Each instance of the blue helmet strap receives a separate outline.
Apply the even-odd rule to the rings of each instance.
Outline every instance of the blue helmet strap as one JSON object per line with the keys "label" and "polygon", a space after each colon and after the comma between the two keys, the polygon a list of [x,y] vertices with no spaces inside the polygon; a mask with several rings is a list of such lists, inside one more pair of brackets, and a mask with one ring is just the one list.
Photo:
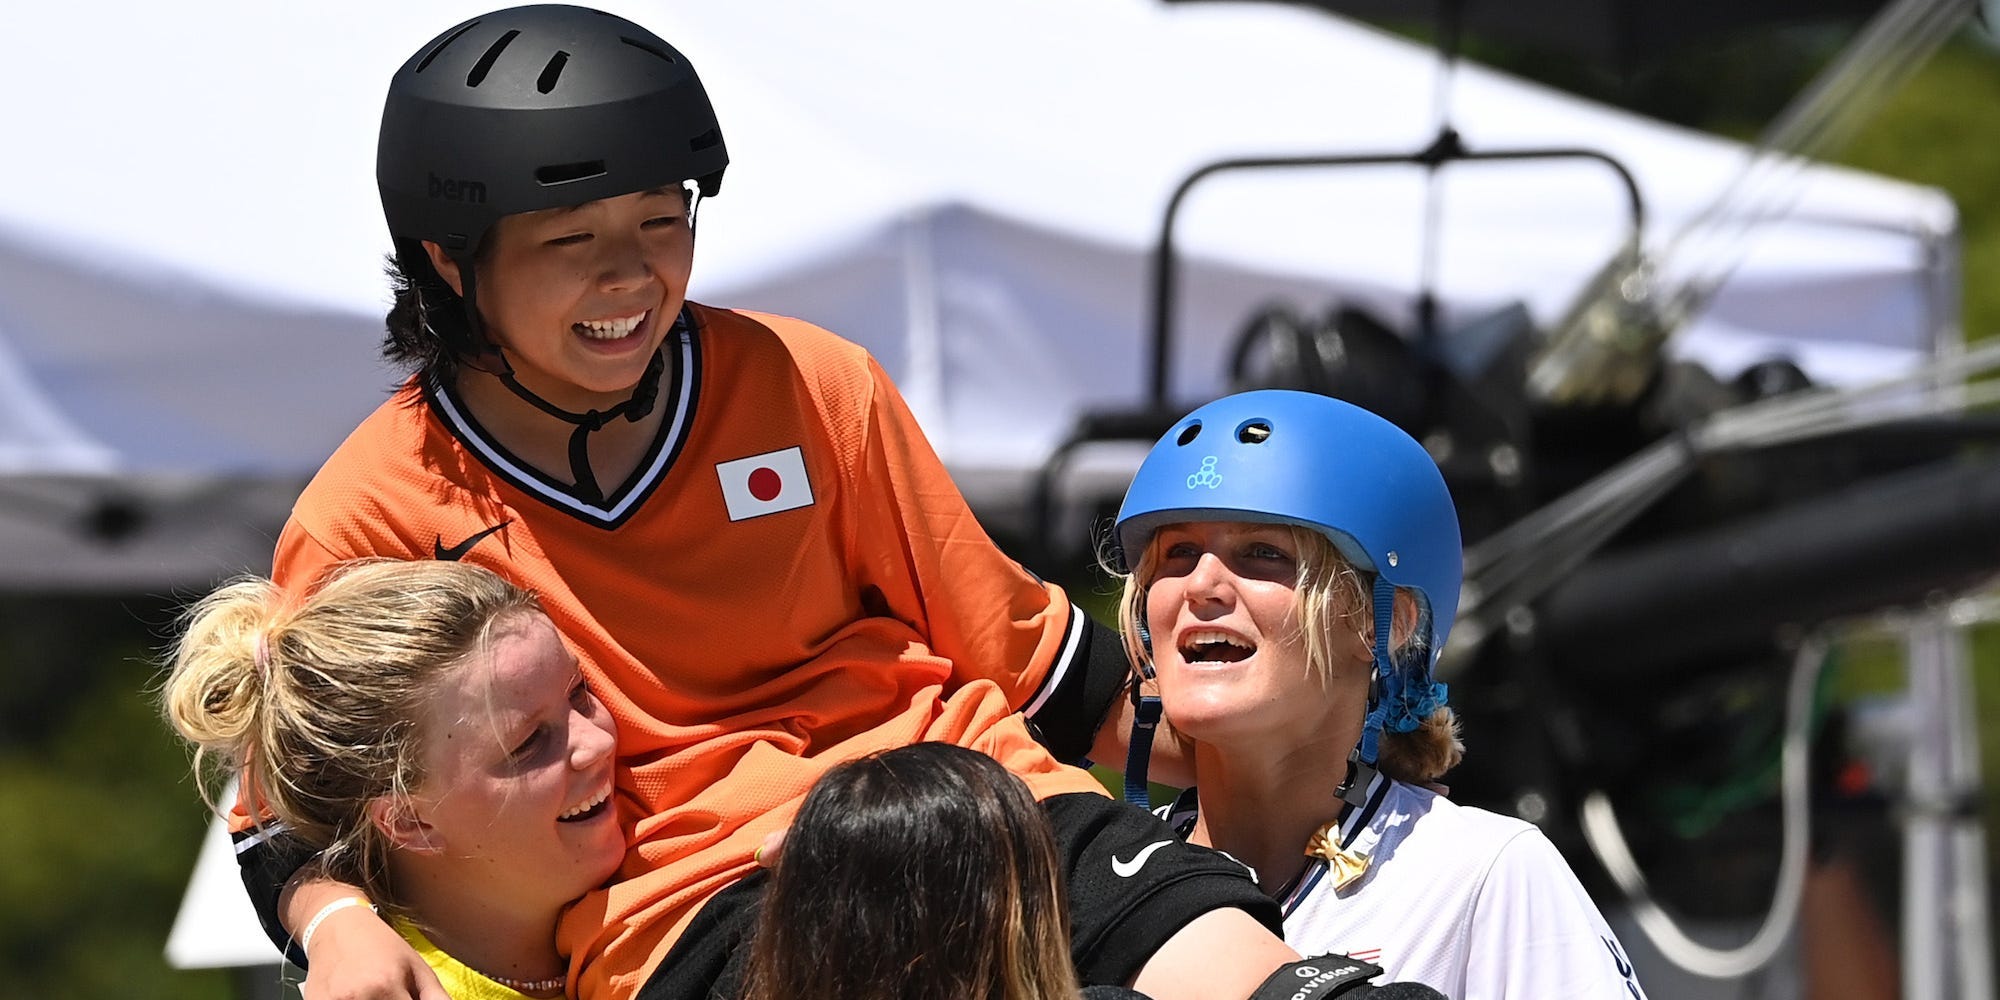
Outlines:
{"label": "blue helmet strap", "polygon": [[1391,651],[1391,641],[1395,586],[1377,573],[1372,584],[1373,621],[1375,634],[1372,646],[1374,679],[1371,684],[1369,704],[1358,749],[1361,762],[1372,765],[1378,761],[1378,740],[1383,726],[1391,711],[1391,705],[1402,689],[1402,679],[1395,668]]}
{"label": "blue helmet strap", "polygon": [[1147,695],[1142,692],[1143,680],[1151,679],[1154,673],[1150,658],[1150,643],[1148,639],[1147,644],[1148,660],[1139,665],[1140,676],[1134,678],[1130,686],[1130,695],[1134,709],[1134,718],[1128,744],[1128,753],[1124,777],[1124,797],[1127,802],[1143,809],[1151,809],[1150,791],[1147,779],[1151,749],[1158,722],[1162,714],[1162,702],[1158,695]]}
{"label": "blue helmet strap", "polygon": [[1376,771],[1380,735],[1385,731],[1412,732],[1446,702],[1448,686],[1432,679],[1426,657],[1412,670],[1399,669],[1392,654],[1391,637],[1396,587],[1379,574],[1374,577],[1372,592],[1375,632],[1373,648],[1374,679],[1370,688],[1369,703],[1359,743],[1349,757],[1347,778],[1339,788],[1340,797],[1358,805]]}
{"label": "blue helmet strap", "polygon": [[1141,600],[1134,624],[1142,649],[1143,659],[1136,666],[1137,673],[1130,685],[1130,698],[1135,711],[1128,743],[1128,752],[1124,776],[1124,800],[1143,809],[1151,809],[1150,791],[1147,779],[1150,761],[1150,753],[1157,725],[1164,711],[1159,695],[1147,695],[1142,692],[1143,682],[1154,678],[1150,630],[1145,619],[1145,602]]}

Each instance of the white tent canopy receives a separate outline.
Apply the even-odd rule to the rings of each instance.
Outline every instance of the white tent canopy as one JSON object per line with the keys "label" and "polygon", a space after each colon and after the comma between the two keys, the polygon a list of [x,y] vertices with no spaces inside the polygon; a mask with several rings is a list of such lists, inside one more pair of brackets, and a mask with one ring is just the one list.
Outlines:
{"label": "white tent canopy", "polygon": [[[976,501],[1017,494],[1082,409],[1139,402],[1144,377],[1147,256],[1173,185],[1202,162],[1239,155],[1415,151],[1432,137],[1436,60],[1426,49],[1317,13],[1279,5],[1164,6],[1148,0],[697,4],[604,3],[652,27],[694,59],[717,105],[733,158],[721,196],[703,205],[695,299],[804,315],[880,354]],[[374,365],[386,242],[371,180],[374,133],[387,76],[420,41],[485,7],[473,3],[13,4],[0,19],[15,47],[9,73],[34,95],[0,103],[0,129],[15,152],[0,163],[0,474],[38,478],[0,484],[0,585],[146,585],[259,566],[284,495],[381,396],[391,376]],[[1767,227],[1710,311],[1679,344],[1727,370],[1774,355],[1796,356],[1819,376],[1841,380],[1911,363],[1950,320],[1953,208],[1939,192],[1816,166],[1801,174],[1791,216]],[[1313,309],[1336,297],[1397,314],[1418,288],[1424,177],[1412,168],[1218,178],[1189,201],[1179,236],[1193,263],[1182,300],[1174,396],[1190,403],[1220,391],[1227,343],[1253,307],[1277,297]],[[1446,169],[1438,294],[1460,315],[1520,298],[1543,323],[1556,317],[1626,232],[1622,194],[1609,173],[1585,164]],[[1743,165],[1745,149],[1469,67],[1456,76],[1453,119],[1471,147],[1591,146],[1621,159],[1637,174],[1657,239],[1703,208]],[[156,516],[109,544],[81,541],[74,521],[48,513],[98,508],[112,486]]]}

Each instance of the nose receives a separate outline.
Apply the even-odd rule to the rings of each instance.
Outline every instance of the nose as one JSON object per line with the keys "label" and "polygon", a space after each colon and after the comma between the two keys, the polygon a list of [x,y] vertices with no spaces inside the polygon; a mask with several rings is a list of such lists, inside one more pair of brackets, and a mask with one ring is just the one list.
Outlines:
{"label": "nose", "polygon": [[653,279],[653,273],[648,264],[644,248],[637,240],[626,238],[607,238],[601,241],[602,250],[598,263],[598,282],[602,289],[609,292],[623,292],[644,286]]}
{"label": "nose", "polygon": [[615,750],[615,729],[607,710],[594,700],[590,711],[573,710],[570,722],[570,765],[574,770],[583,771],[597,766]]}
{"label": "nose", "polygon": [[1219,555],[1213,552],[1205,552],[1199,558],[1185,579],[1185,591],[1190,604],[1200,603],[1206,601],[1225,601],[1233,596],[1233,576]]}

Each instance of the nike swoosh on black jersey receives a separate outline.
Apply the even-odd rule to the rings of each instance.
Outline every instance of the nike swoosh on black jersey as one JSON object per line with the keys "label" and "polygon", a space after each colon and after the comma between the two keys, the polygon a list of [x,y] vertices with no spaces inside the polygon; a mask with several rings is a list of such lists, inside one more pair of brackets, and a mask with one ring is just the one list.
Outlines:
{"label": "nike swoosh on black jersey", "polygon": [[1148,845],[1129,860],[1121,861],[1114,854],[1111,858],[1111,866],[1115,874],[1122,878],[1130,878],[1141,870],[1151,855],[1157,851],[1170,845],[1172,841],[1163,840]]}
{"label": "nike swoosh on black jersey", "polygon": [[487,528],[452,546],[444,546],[441,536],[437,536],[434,545],[434,558],[441,561],[457,561],[463,558],[474,546],[487,537],[501,530],[511,523],[511,519]]}

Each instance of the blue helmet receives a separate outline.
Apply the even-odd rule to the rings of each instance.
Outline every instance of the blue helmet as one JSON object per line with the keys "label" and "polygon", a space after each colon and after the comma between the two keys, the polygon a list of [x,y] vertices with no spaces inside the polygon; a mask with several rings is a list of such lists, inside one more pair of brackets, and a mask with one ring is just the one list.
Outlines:
{"label": "blue helmet", "polygon": [[1350,564],[1421,596],[1433,625],[1429,641],[1434,663],[1455,616],[1462,579],[1462,546],[1455,506],[1435,462],[1417,441],[1388,421],[1364,409],[1330,397],[1290,390],[1258,390],[1225,397],[1198,408],[1171,428],[1148,453],[1124,499],[1115,525],[1114,560],[1123,572],[1161,525],[1191,521],[1245,521],[1302,525],[1323,532]]}
{"label": "blue helmet", "polygon": [[[1112,557],[1118,569],[1125,572],[1161,526],[1187,521],[1243,521],[1299,525],[1321,531],[1353,566],[1375,575],[1376,663],[1383,684],[1382,703],[1371,708],[1366,759],[1373,760],[1373,730],[1410,731],[1444,701],[1444,685],[1433,683],[1429,671],[1442,649],[1456,613],[1462,579],[1462,546],[1455,506],[1435,462],[1417,441],[1388,421],[1364,409],[1330,397],[1290,390],[1259,390],[1229,396],[1204,405],[1177,423],[1148,453],[1126,495],[1115,525]],[[1390,598],[1397,587],[1413,590],[1422,604],[1429,659],[1394,671],[1386,654]]]}

